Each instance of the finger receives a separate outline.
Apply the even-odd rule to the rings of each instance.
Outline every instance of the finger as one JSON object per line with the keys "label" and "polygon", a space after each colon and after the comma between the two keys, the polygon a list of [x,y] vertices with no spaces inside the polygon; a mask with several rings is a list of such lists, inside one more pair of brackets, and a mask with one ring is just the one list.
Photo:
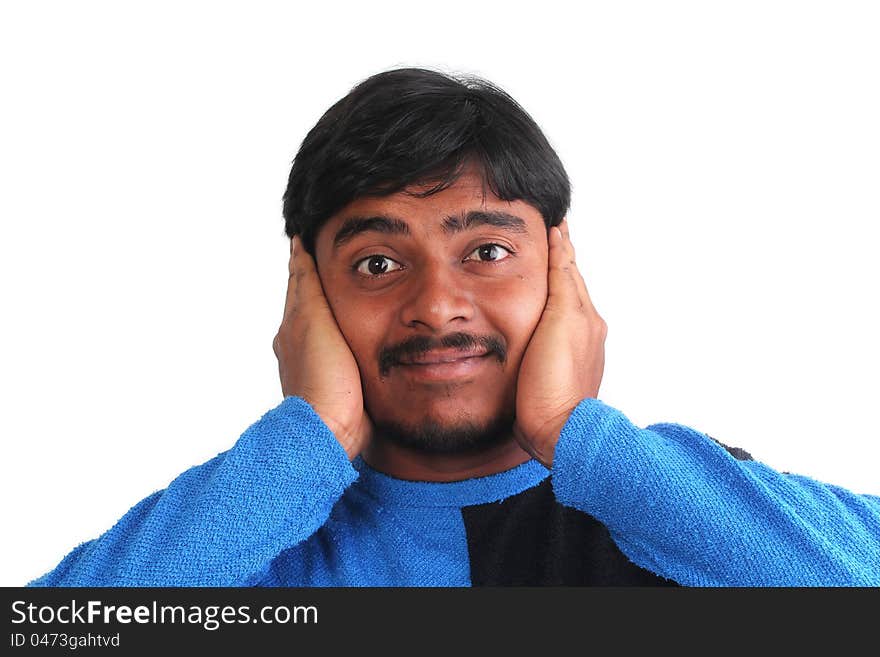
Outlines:
{"label": "finger", "polygon": [[294,304],[290,309],[294,308],[297,303],[304,302],[311,304],[327,305],[326,299],[313,256],[306,251],[303,247],[301,238],[297,234],[294,238],[295,242],[292,251],[292,263],[293,277],[295,281],[295,293],[293,299]]}
{"label": "finger", "polygon": [[549,246],[548,263],[548,298],[547,305],[552,308],[562,309],[570,306],[581,307],[583,303],[576,278],[577,271],[568,245],[559,226],[550,228],[548,239]]}
{"label": "finger", "polygon": [[574,265],[573,273],[580,298],[582,302],[582,307],[594,313],[598,314],[593,303],[582,275],[576,265]]}
{"label": "finger", "polygon": [[584,308],[596,312],[593,303],[582,274],[577,264],[573,245],[571,245],[570,251],[572,255],[571,261],[572,269],[572,274],[574,279]]}
{"label": "finger", "polygon": [[572,261],[576,261],[576,253],[573,241],[572,240],[570,230],[570,224],[565,216],[560,223],[560,228],[565,242],[568,248]]}
{"label": "finger", "polygon": [[562,236],[561,243],[561,254],[567,262],[566,268],[571,272],[575,283],[577,283],[577,271],[576,256],[573,243],[571,241],[570,236],[569,225],[566,217],[563,217],[557,227]]}
{"label": "finger", "polygon": [[569,225],[567,221],[567,217],[563,217],[559,225],[558,225],[563,236],[566,240],[570,240]]}
{"label": "finger", "polygon": [[559,230],[563,237],[562,241],[566,257],[568,260],[568,270],[578,294],[579,307],[597,314],[586,285],[577,265],[575,252],[573,243],[571,241],[567,218],[563,218],[559,225]]}
{"label": "finger", "polygon": [[296,278],[294,270],[294,256],[296,235],[290,241],[290,254],[288,268],[289,275],[283,315],[283,320],[287,318],[295,304],[296,288]]}
{"label": "finger", "polygon": [[583,303],[588,306],[592,306],[591,300],[587,291],[585,283],[577,264],[575,247],[572,241],[567,218],[564,218],[560,225],[569,256],[572,269],[572,274],[576,284]]}

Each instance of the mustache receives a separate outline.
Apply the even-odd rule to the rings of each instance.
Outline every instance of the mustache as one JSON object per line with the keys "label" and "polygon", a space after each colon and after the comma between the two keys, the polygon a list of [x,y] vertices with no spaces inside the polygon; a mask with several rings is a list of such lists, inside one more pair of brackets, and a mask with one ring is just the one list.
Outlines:
{"label": "mustache", "polygon": [[379,354],[379,372],[382,377],[387,376],[391,368],[400,364],[404,358],[412,359],[435,349],[449,349],[470,350],[481,348],[487,351],[487,355],[494,355],[503,364],[507,357],[507,350],[503,339],[497,336],[475,336],[467,333],[457,332],[438,338],[427,336],[414,336],[398,344],[382,348]]}

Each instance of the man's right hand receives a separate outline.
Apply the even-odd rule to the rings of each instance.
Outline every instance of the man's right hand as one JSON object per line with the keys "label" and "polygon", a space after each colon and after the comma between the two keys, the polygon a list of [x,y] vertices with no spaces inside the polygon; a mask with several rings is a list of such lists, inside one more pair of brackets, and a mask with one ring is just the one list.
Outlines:
{"label": "man's right hand", "polygon": [[291,241],[288,287],[282,323],[273,341],[273,349],[278,361],[283,397],[296,396],[306,400],[330,429],[352,461],[364,448],[372,435],[372,424],[364,408],[360,374],[356,361],[340,330],[325,296],[313,257],[304,250],[300,238],[296,235]]}

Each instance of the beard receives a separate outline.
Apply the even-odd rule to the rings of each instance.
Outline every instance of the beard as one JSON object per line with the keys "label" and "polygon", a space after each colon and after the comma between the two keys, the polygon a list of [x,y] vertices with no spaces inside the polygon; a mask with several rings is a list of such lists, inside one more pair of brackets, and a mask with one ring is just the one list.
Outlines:
{"label": "beard", "polygon": [[[399,422],[392,419],[378,419],[366,408],[373,422],[374,430],[373,434],[374,440],[425,454],[448,455],[478,453],[504,443],[513,438],[515,415],[511,404],[511,411],[502,411],[485,421],[477,421],[462,413],[457,419],[440,421],[428,416],[414,422]],[[392,369],[432,349],[454,349],[461,350],[481,348],[486,351],[486,357],[496,359],[502,367],[507,363],[508,351],[506,341],[499,335],[474,335],[462,332],[455,332],[439,338],[421,335],[413,336],[403,342],[383,347],[378,354],[379,382],[387,377]],[[368,394],[364,390],[364,398],[368,405]]]}
{"label": "beard", "polygon": [[441,423],[429,418],[413,425],[402,424],[392,420],[374,421],[374,439],[426,454],[454,454],[477,453],[505,442],[513,437],[514,412],[500,414],[482,423],[469,420]]}

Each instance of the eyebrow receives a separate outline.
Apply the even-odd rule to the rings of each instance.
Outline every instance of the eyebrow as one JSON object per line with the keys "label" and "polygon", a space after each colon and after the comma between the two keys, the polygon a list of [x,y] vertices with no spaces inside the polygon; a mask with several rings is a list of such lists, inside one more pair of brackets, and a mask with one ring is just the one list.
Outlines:
{"label": "eyebrow", "polygon": [[404,235],[410,235],[409,225],[398,218],[382,215],[374,216],[355,216],[346,219],[335,235],[333,241],[334,249],[338,248],[359,234],[370,231],[387,234]]}
{"label": "eyebrow", "polygon": [[528,234],[526,223],[523,219],[512,214],[500,211],[471,211],[455,216],[447,216],[443,223],[443,233],[452,234],[475,228],[482,225],[488,225],[521,234]]}
{"label": "eyebrow", "polygon": [[[442,231],[447,235],[458,233],[484,225],[488,225],[521,234],[528,234],[526,223],[522,218],[502,211],[484,211],[474,210],[444,217]],[[398,218],[385,215],[348,217],[332,239],[335,250],[359,234],[369,231],[395,235],[411,235],[408,223]]]}

